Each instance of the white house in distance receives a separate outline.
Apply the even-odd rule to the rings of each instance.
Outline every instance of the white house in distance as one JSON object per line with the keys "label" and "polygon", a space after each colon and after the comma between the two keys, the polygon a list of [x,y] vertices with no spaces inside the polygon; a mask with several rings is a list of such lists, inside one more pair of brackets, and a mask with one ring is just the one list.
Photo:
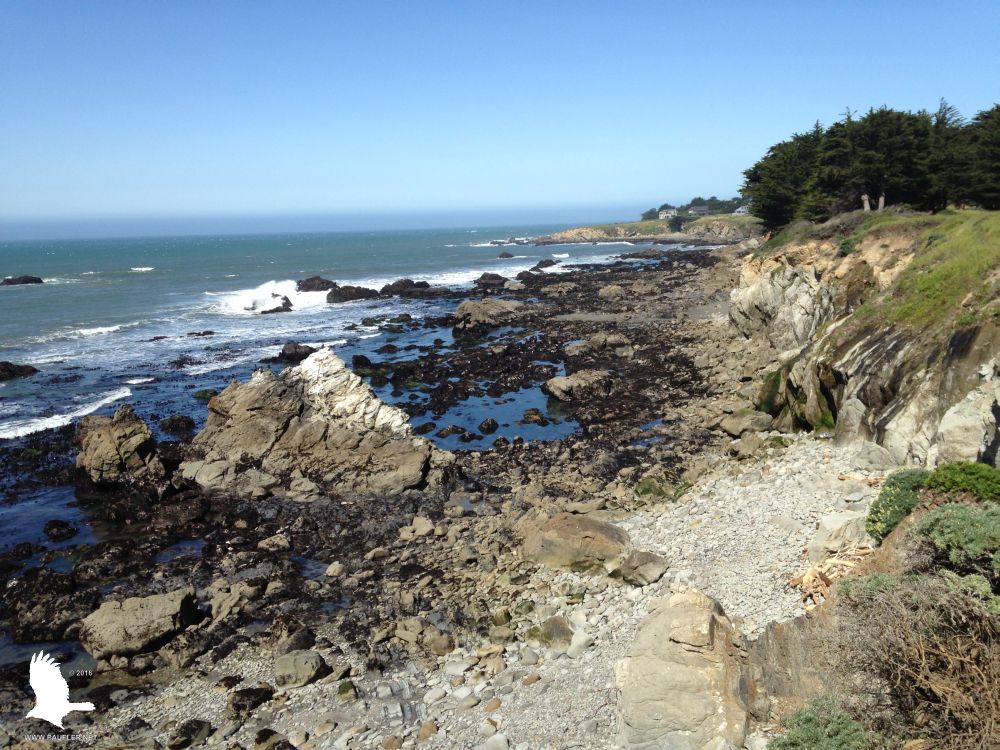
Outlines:
{"label": "white house in distance", "polygon": [[659,210],[658,215],[658,220],[664,220],[672,218],[678,215],[678,211],[676,208],[672,208],[666,209]]}
{"label": "white house in distance", "polygon": [[737,208],[733,213],[735,215],[749,215],[749,205],[742,205]]}

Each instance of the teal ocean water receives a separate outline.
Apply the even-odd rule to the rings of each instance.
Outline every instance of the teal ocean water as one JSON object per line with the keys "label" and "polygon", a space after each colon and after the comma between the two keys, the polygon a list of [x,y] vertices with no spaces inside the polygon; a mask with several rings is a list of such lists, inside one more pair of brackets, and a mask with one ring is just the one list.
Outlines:
{"label": "teal ocean water", "polygon": [[[362,341],[384,335],[356,324],[367,316],[406,312],[418,318],[449,312],[455,303],[391,299],[329,305],[323,293],[297,293],[294,281],[313,275],[375,288],[404,276],[462,289],[486,270],[512,276],[545,258],[558,258],[563,264],[605,261],[624,248],[584,244],[537,247],[526,245],[496,246],[491,240],[543,235],[562,228],[557,226],[510,226],[433,230],[307,234],[17,242],[0,242],[0,277],[30,274],[44,278],[43,285],[0,287],[0,359],[35,365],[39,375],[0,384],[0,439],[15,438],[69,423],[84,414],[113,409],[121,401],[141,401],[153,417],[177,412],[176,403],[190,404],[190,388],[223,385],[231,378],[246,378],[262,357],[273,355],[286,340],[329,345],[348,352]],[[273,294],[287,295],[293,303],[292,313],[261,316],[260,310],[274,305]],[[188,334],[211,330],[211,337],[193,337]],[[508,260],[496,257],[504,250],[516,256]]]}

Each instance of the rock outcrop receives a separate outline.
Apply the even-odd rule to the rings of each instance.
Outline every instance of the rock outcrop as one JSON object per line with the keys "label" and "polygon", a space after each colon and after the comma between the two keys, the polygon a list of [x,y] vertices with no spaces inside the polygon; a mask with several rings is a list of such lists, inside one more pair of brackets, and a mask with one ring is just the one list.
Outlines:
{"label": "rock outcrop", "polygon": [[12,277],[7,277],[0,281],[0,286],[28,285],[35,284],[43,284],[43,279],[37,276],[25,275]]}
{"label": "rock outcrop", "polygon": [[94,483],[117,483],[121,482],[154,483],[164,479],[166,473],[162,463],[156,452],[156,443],[148,426],[134,411],[133,406],[125,404],[118,408],[113,417],[87,416],[81,419],[76,432],[81,448],[75,463]]}
{"label": "rock outcrop", "polygon": [[328,291],[339,286],[334,282],[319,276],[313,276],[296,282],[296,290],[300,292],[319,292]]}
{"label": "rock outcrop", "polygon": [[617,526],[588,516],[560,513],[547,520],[540,526],[529,529],[525,534],[522,553],[529,560],[556,567],[568,567],[578,569],[605,568],[611,571],[627,553],[630,545],[628,533]]}
{"label": "rock outcrop", "polygon": [[335,284],[327,293],[326,300],[329,303],[339,303],[376,298],[379,296],[379,292],[373,289],[357,286],[340,286]]}
{"label": "rock outcrop", "polygon": [[739,636],[717,602],[698,591],[688,590],[653,602],[651,612],[641,624],[626,657],[615,666],[615,681],[620,693],[618,705],[618,742],[623,748],[656,750],[702,750],[743,747],[748,727],[748,672]]}
{"label": "rock outcrop", "polygon": [[581,370],[570,375],[551,378],[543,384],[542,390],[561,401],[571,401],[584,398],[607,396],[611,391],[612,375],[608,370]]}
{"label": "rock outcrop", "polygon": [[193,589],[189,587],[163,594],[130,598],[120,601],[106,601],[94,612],[83,619],[80,632],[80,640],[85,649],[94,657],[100,659],[115,655],[128,655],[158,648],[185,628],[202,620],[204,615],[198,610]]}
{"label": "rock outcrop", "polygon": [[282,491],[300,499],[315,497],[322,490],[363,494],[398,494],[410,488],[440,488],[445,470],[452,462],[451,454],[436,449],[428,440],[413,436],[406,413],[385,403],[329,349],[322,349],[278,375],[269,370],[257,370],[246,384],[233,383],[210,401],[207,424],[191,443],[199,455],[181,465],[182,475],[210,491],[236,491],[259,495]]}
{"label": "rock outcrop", "polygon": [[517,301],[489,298],[478,300],[467,300],[459,304],[455,313],[456,324],[455,328],[459,330],[469,330],[479,328],[490,328],[499,326],[514,320],[522,311],[523,303]]}
{"label": "rock outcrop", "polygon": [[38,372],[37,368],[29,365],[17,364],[7,361],[0,361],[0,382],[17,378],[28,377]]}

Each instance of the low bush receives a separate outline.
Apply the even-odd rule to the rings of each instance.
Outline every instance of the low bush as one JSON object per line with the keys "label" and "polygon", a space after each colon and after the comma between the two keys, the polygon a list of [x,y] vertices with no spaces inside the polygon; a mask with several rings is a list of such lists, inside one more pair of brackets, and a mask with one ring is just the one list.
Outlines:
{"label": "low bush", "polygon": [[785,735],[774,739],[768,745],[769,750],[866,750],[873,745],[862,725],[853,719],[829,699],[814,699],[808,706],[794,713],[783,721],[783,725],[787,731]]}
{"label": "low bush", "polygon": [[991,748],[1000,742],[1000,620],[993,612],[976,577],[945,573],[938,575],[877,575],[845,581],[840,587],[842,602],[838,641],[846,670],[855,673],[867,696],[864,712],[867,729],[899,739],[898,746],[915,735],[932,741],[935,748]]}
{"label": "low bush", "polygon": [[986,464],[970,462],[957,462],[942,466],[934,470],[926,479],[925,487],[947,493],[969,492],[979,500],[985,502],[1000,502],[1000,470]]}
{"label": "low bush", "polygon": [[866,531],[879,543],[911,512],[918,502],[920,491],[930,473],[922,469],[906,469],[894,473],[886,480],[879,495],[872,504],[866,522]]}
{"label": "low bush", "polygon": [[930,544],[943,560],[942,565],[958,573],[976,573],[994,582],[1000,579],[1000,505],[969,505],[950,503],[937,507],[915,525],[913,532],[918,540]]}

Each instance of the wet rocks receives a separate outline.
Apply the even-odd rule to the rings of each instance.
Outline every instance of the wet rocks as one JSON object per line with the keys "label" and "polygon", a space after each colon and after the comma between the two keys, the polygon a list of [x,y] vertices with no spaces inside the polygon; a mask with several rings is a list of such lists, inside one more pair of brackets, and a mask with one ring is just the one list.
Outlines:
{"label": "wet rocks", "polygon": [[485,418],[478,426],[479,431],[484,434],[493,434],[499,427],[498,422],[492,418]]}
{"label": "wet rocks", "polygon": [[300,280],[296,282],[296,290],[300,292],[323,292],[337,288],[338,285],[334,282],[317,275]]}
{"label": "wet rocks", "polygon": [[742,747],[748,727],[748,712],[745,695],[748,676],[737,633],[719,605],[711,598],[695,590],[688,590],[654,602],[652,611],[640,625],[627,656],[615,668],[615,684],[621,692],[618,703],[618,742],[625,748],[663,747],[678,750],[704,750],[709,747]]}
{"label": "wet rocks", "polygon": [[612,376],[608,370],[581,370],[571,375],[554,377],[550,379],[542,386],[542,390],[561,401],[571,401],[580,399],[606,396],[611,392]]}
{"label": "wet rocks", "polygon": [[260,361],[265,363],[294,365],[299,363],[317,350],[314,347],[290,341],[283,345],[281,350],[276,356],[266,358]]}
{"label": "wet rocks", "polygon": [[0,382],[19,378],[28,377],[37,373],[38,369],[30,365],[16,364],[9,361],[0,361]]}
{"label": "wet rocks", "polygon": [[186,437],[195,431],[196,424],[194,419],[186,415],[172,415],[164,419],[159,422],[159,428],[164,432],[171,435],[179,437]]}
{"label": "wet rocks", "polygon": [[76,466],[85,473],[95,483],[134,482],[138,483],[157,482],[165,477],[165,468],[156,453],[156,444],[147,425],[134,411],[132,406],[127,404],[118,408],[113,417],[87,416],[80,420],[77,433],[81,448],[76,460]]}
{"label": "wet rocks", "polygon": [[260,314],[268,314],[283,313],[292,311],[292,304],[290,300],[287,296],[272,293],[272,298],[278,300],[278,304],[271,308],[262,310]]}
{"label": "wet rocks", "polygon": [[427,281],[413,281],[412,279],[404,278],[383,286],[379,293],[384,296],[421,297],[429,297],[438,296],[447,293],[446,287],[432,287]]}
{"label": "wet rocks", "polygon": [[513,254],[507,251],[503,251],[497,255],[497,259],[510,259],[515,258]]}
{"label": "wet rocks", "polygon": [[343,286],[334,285],[328,292],[326,298],[327,303],[339,303],[376,298],[379,296],[379,292],[369,288],[349,285]]}
{"label": "wet rocks", "polygon": [[456,323],[455,328],[461,330],[498,327],[516,318],[522,311],[523,303],[511,300],[487,298],[480,300],[467,300],[458,305],[455,313]]}
{"label": "wet rocks", "polygon": [[599,352],[606,349],[624,350],[625,347],[630,347],[630,341],[625,335],[617,333],[601,332],[594,334],[584,341],[571,343],[563,347],[567,356],[580,356],[591,353]]}
{"label": "wet rocks", "polygon": [[212,401],[206,426],[192,441],[200,456],[181,464],[182,475],[210,491],[231,490],[265,493],[290,484],[294,472],[334,491],[361,493],[398,494],[410,487],[441,485],[443,470],[452,463],[451,455],[436,449],[427,440],[413,436],[406,413],[385,403],[331,351],[322,348],[298,365],[277,375],[269,370],[257,370],[248,383],[231,385]]}
{"label": "wet rocks", "polygon": [[55,542],[65,541],[76,535],[79,531],[77,527],[63,520],[55,519],[46,522],[42,530],[48,538]]}
{"label": "wet rocks", "polygon": [[106,658],[113,655],[128,655],[157,648],[188,626],[199,622],[203,617],[197,606],[193,588],[187,587],[163,594],[129,598],[122,601],[106,601],[94,612],[83,619],[79,640],[89,653],[96,658]]}
{"label": "wet rocks", "polygon": [[475,285],[478,289],[486,291],[495,291],[503,288],[508,279],[501,275],[489,272],[485,272],[475,281]]}
{"label": "wet rocks", "polygon": [[630,543],[628,532],[611,524],[591,517],[561,512],[538,526],[529,529],[525,534],[522,550],[525,557],[536,562],[557,567],[568,567],[581,570],[598,569],[615,566],[627,552]]}
{"label": "wet rocks", "polygon": [[43,284],[43,279],[39,277],[28,275],[20,275],[22,276],[11,277],[7,277],[0,281],[0,286],[28,285],[35,284]]}

